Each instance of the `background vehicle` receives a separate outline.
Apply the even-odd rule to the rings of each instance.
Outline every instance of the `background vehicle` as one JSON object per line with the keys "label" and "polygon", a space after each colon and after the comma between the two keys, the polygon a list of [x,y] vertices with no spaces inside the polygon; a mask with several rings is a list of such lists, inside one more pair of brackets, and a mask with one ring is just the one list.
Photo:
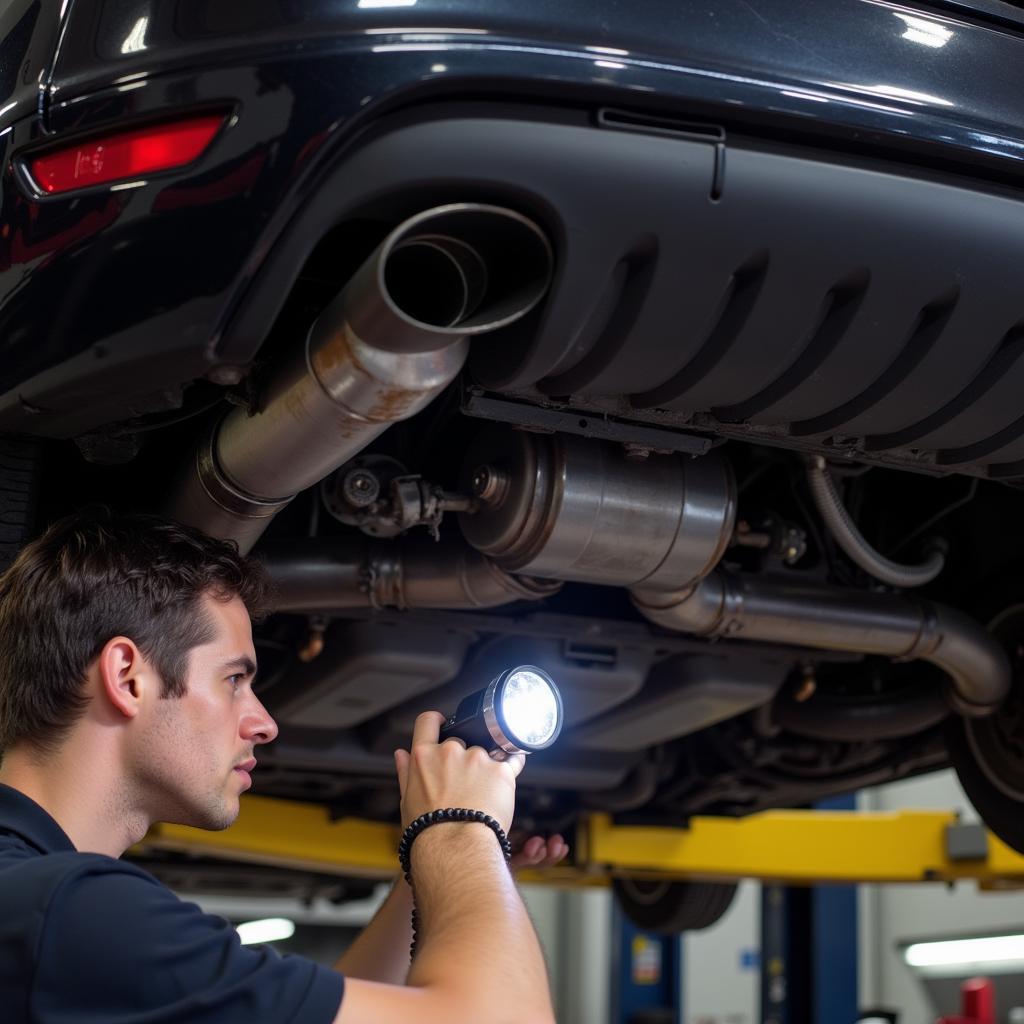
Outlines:
{"label": "background vehicle", "polygon": [[[802,3],[560,3],[557,19],[539,4],[290,0],[240,5],[160,4],[10,2],[1,17],[0,416],[6,556],[41,522],[89,500],[169,512],[262,554],[279,586],[279,612],[258,629],[262,694],[283,727],[257,778],[257,792],[324,803],[336,814],[392,819],[398,809],[390,756],[422,707],[448,708],[511,661],[543,665],[561,684],[569,723],[557,747],[531,759],[518,810],[523,828],[565,830],[587,808],[655,823],[789,806],[953,764],[983,817],[1004,840],[1024,851],[1024,753],[1020,692],[1024,353],[1021,13],[1013,4],[837,0],[810,13]],[[646,896],[635,887],[622,898],[641,916]],[[702,921],[721,895],[701,888]]]}

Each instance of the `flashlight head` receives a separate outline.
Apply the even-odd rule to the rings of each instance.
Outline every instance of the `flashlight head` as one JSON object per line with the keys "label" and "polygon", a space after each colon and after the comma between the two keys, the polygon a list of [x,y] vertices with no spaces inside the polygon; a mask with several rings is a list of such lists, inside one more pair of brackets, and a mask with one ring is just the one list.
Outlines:
{"label": "flashlight head", "polygon": [[441,728],[441,740],[457,737],[468,745],[484,746],[496,760],[510,754],[535,752],[549,747],[557,738],[562,727],[563,709],[559,691],[547,673],[533,666],[521,665],[499,675],[484,688],[464,698],[456,711]]}
{"label": "flashlight head", "polygon": [[496,746],[507,753],[530,753],[547,748],[555,742],[561,730],[563,715],[562,701],[558,690],[550,676],[536,666],[522,665],[502,673],[485,688],[482,709],[487,729]]}

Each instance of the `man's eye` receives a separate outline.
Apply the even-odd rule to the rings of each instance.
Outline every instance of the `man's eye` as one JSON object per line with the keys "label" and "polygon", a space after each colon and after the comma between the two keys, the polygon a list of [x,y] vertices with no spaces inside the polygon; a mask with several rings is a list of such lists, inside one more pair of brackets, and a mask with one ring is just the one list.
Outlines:
{"label": "man's eye", "polygon": [[233,687],[237,688],[245,678],[245,674],[234,674],[228,677],[229,681],[231,682]]}

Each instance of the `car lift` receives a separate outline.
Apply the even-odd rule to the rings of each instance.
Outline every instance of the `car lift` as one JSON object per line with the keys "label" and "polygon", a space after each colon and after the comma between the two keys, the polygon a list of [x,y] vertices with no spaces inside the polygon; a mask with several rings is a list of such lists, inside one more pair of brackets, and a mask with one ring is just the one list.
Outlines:
{"label": "car lift", "polygon": [[[960,824],[956,813],[945,811],[862,812],[857,811],[785,810],[764,812],[740,819],[695,817],[683,828],[615,824],[609,815],[592,814],[582,820],[575,838],[573,864],[519,875],[523,882],[564,886],[606,885],[613,875],[725,881],[749,878],[791,885],[824,883],[951,882],[974,878],[982,888],[1024,887],[1024,855],[1016,853],[981,826]],[[138,848],[185,851],[215,857],[313,869],[331,873],[387,878],[397,873],[398,827],[359,819],[330,820],[326,809],[317,805],[256,796],[242,797],[240,818],[227,831],[210,832],[179,825],[160,824],[153,827]]]}
{"label": "car lift", "polygon": [[[608,885],[613,876],[728,882],[754,878],[762,881],[762,1020],[783,1023],[832,1018],[819,1002],[844,989],[847,1003],[855,1003],[855,944],[838,953],[840,973],[815,990],[815,934],[838,942],[834,920],[851,919],[855,902],[854,883],[976,882],[983,889],[1024,888],[1024,858],[979,825],[965,825],[950,811],[867,812],[819,809],[767,811],[741,819],[694,817],[685,828],[620,824],[604,813],[582,818],[576,833],[571,865],[518,873],[521,882],[569,887]],[[157,824],[139,846],[353,876],[389,878],[397,874],[398,827],[356,819],[331,820],[323,806],[247,795],[236,823],[224,832],[209,832],[178,825]],[[679,1020],[681,937],[651,935],[634,927],[615,907],[612,944],[619,952],[612,982],[614,1022]]]}

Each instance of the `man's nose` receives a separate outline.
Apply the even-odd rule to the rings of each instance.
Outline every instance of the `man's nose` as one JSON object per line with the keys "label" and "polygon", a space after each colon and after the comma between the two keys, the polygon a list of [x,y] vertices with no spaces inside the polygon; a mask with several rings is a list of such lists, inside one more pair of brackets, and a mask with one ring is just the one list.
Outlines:
{"label": "man's nose", "polygon": [[241,729],[242,738],[251,741],[254,745],[268,743],[275,739],[278,734],[278,727],[275,721],[257,697],[253,696],[251,708],[242,720]]}

